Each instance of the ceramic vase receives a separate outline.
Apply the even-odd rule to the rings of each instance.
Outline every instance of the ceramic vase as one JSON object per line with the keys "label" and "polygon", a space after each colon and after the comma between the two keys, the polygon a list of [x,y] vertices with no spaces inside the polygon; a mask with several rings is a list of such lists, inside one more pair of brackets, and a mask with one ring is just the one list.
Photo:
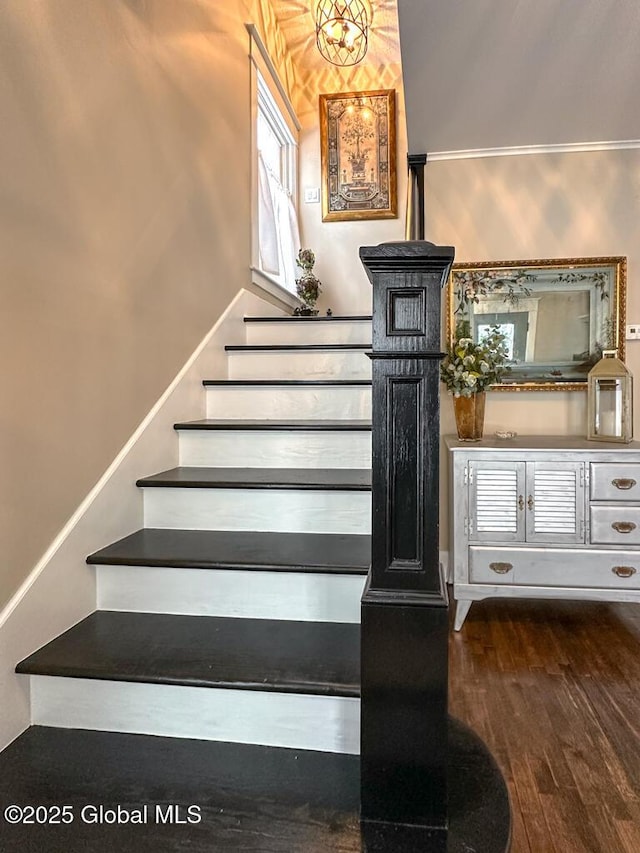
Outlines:
{"label": "ceramic vase", "polygon": [[482,391],[467,397],[463,396],[453,397],[454,409],[458,438],[464,441],[479,441],[483,436],[485,401],[485,392]]}

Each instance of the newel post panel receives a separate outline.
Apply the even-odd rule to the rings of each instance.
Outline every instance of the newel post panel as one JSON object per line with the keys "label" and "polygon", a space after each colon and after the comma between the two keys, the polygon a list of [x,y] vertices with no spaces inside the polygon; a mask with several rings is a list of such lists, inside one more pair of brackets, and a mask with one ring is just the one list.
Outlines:
{"label": "newel post panel", "polygon": [[439,461],[439,368],[441,357],[441,292],[454,257],[454,249],[419,241],[360,248],[360,256],[373,287],[373,352],[372,567],[362,601],[361,820],[399,823],[432,828],[436,836],[446,841],[447,813],[447,671],[448,602],[440,570],[438,548]]}

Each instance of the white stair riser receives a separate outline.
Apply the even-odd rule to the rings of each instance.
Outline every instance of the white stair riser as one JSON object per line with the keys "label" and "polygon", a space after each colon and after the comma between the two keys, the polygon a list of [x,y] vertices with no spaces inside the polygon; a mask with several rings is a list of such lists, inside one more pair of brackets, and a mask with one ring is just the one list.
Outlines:
{"label": "white stair riser", "polygon": [[302,320],[300,321],[245,323],[246,331],[246,340],[248,345],[297,345],[322,343],[343,344],[350,343],[371,346],[372,330],[371,320],[365,321],[320,321],[314,322]]}
{"label": "white stair riser", "polygon": [[341,387],[327,386],[312,387],[306,386],[279,387],[275,386],[258,387],[252,386],[209,386],[206,393],[207,417],[213,419],[278,419],[371,420],[371,388],[354,386]]}
{"label": "white stair riser", "polygon": [[371,432],[367,430],[356,431],[258,430],[179,430],[179,457],[181,466],[211,467],[310,468],[349,468],[366,469],[371,467]]}
{"label": "white stair riser", "polygon": [[371,379],[371,362],[363,351],[329,351],[325,350],[313,351],[288,351],[238,351],[228,353],[228,379],[321,379],[325,378],[348,379]]}
{"label": "white stair riser", "polygon": [[292,572],[272,572],[243,570],[187,569],[116,566],[101,566],[97,568],[98,609],[188,615],[350,623],[360,623],[360,602],[365,582],[364,576]]}
{"label": "white stair riser", "polygon": [[32,725],[137,733],[180,738],[249,743],[291,748],[355,754],[359,753],[359,726],[360,704],[359,699],[257,691],[36,676],[31,676]]}
{"label": "white stair riser", "polygon": [[289,532],[345,533],[369,534],[371,523],[371,497],[369,492],[316,490],[272,489],[146,488],[144,496],[144,527],[156,528],[203,529]]}

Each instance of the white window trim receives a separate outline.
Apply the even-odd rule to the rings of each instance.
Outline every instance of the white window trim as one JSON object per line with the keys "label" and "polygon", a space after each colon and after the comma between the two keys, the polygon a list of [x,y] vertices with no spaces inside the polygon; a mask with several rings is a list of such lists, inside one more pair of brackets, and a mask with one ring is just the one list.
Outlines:
{"label": "white window trim", "polygon": [[275,279],[267,273],[251,265],[251,277],[253,285],[261,289],[270,295],[275,297],[289,306],[294,309],[303,304],[297,295],[286,289]]}
{"label": "white window trim", "polygon": [[301,125],[260,35],[254,24],[244,24],[250,36],[251,84],[251,196],[252,206],[251,249],[251,274],[253,284],[294,308],[302,305],[302,301],[272,276],[260,269],[258,222],[256,213],[258,206],[258,155],[256,134],[258,111],[258,75],[255,70],[259,71],[279,109],[295,142],[295,151],[285,165],[290,183],[288,188],[297,201],[297,142]]}
{"label": "white window trim", "polygon": [[277,90],[279,98],[274,94],[276,101],[281,100],[279,104],[285,117],[290,121],[292,133],[295,137],[302,127],[296,115],[295,111],[262,39],[257,28],[254,24],[246,24],[245,26],[251,37],[251,50],[250,57],[252,61],[259,69],[265,78],[271,80]]}

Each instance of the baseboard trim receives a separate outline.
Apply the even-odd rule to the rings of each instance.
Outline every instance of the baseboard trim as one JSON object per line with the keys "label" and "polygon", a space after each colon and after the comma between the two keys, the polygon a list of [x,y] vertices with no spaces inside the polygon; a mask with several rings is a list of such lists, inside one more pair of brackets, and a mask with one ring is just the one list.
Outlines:
{"label": "baseboard trim", "polygon": [[453,584],[453,567],[450,563],[448,550],[441,550],[439,553],[439,560],[443,576],[447,584]]}

